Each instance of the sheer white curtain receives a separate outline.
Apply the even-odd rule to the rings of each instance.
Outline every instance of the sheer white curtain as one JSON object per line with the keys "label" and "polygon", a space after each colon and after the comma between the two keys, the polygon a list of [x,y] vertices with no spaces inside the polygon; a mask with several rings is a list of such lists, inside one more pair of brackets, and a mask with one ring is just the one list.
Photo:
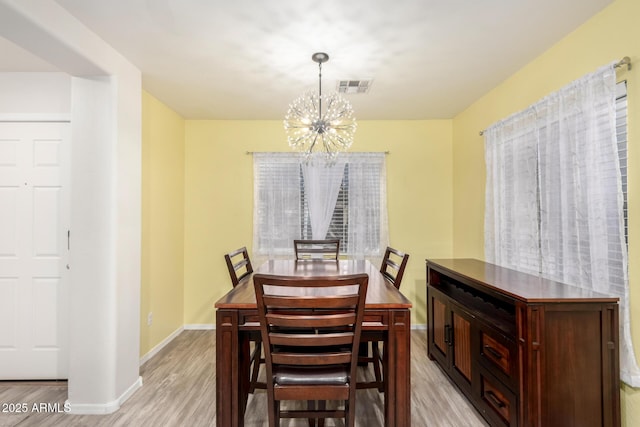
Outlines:
{"label": "sheer white curtain", "polygon": [[506,267],[537,274],[540,268],[538,213],[537,166],[537,133],[535,129],[536,116],[534,110],[530,108],[490,127],[486,132],[486,145],[485,149],[486,169],[485,259],[490,262]]}
{"label": "sheer white curtain", "polygon": [[308,162],[302,164],[302,169],[304,180],[305,193],[309,208],[309,213],[312,235],[312,239],[325,239],[332,219],[341,185],[344,176],[345,162],[344,156],[328,163],[324,158],[311,157]]}
{"label": "sheer white curtain", "polygon": [[[524,271],[533,271],[537,268],[542,276],[572,285],[615,296],[620,298],[620,351],[622,380],[633,386],[640,386],[640,370],[637,365],[631,341],[628,292],[627,251],[624,228],[622,187],[615,128],[616,77],[614,67],[610,65],[584,77],[540,101],[528,109],[491,126],[486,134],[487,183],[485,229],[485,256],[487,261]],[[537,251],[537,262],[529,262]]]}
{"label": "sheer white curtain", "polygon": [[386,166],[384,153],[349,153],[348,159],[349,175],[349,222],[347,251],[350,256],[357,259],[368,257],[374,260],[381,259],[384,251],[389,242],[388,227],[386,181]]}

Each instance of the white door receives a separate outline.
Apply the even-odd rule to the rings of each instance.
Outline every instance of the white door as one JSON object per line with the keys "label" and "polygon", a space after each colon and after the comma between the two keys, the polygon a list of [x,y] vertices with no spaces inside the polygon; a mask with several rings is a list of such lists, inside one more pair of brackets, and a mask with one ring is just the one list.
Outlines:
{"label": "white door", "polygon": [[68,370],[67,271],[68,250],[69,209],[69,123],[0,123],[0,380],[19,379],[66,379]]}

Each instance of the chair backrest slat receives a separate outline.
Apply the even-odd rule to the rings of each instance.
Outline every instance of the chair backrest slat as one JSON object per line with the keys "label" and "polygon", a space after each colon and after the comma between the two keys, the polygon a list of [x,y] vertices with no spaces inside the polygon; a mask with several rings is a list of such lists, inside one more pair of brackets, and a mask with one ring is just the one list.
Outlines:
{"label": "chair backrest slat", "polygon": [[307,314],[267,314],[266,317],[270,324],[274,326],[293,328],[298,327],[307,328],[311,327],[316,328],[330,327],[347,326],[352,324],[356,321],[356,317],[355,313],[332,314],[323,314],[321,312],[315,315],[311,313]]}
{"label": "chair backrest slat", "polygon": [[335,353],[307,353],[303,354],[297,353],[281,353],[273,354],[273,363],[277,364],[286,365],[322,366],[342,364],[346,364],[350,363],[352,356],[349,352],[337,352]]}
{"label": "chair backrest slat", "polygon": [[332,346],[350,344],[353,339],[353,333],[321,334],[283,334],[275,333],[271,335],[271,344],[276,345],[296,346],[305,347]]}
{"label": "chair backrest slat", "polygon": [[331,295],[321,299],[313,298],[315,297],[295,296],[281,296],[265,295],[265,304],[273,307],[290,308],[294,308],[298,309],[303,308],[321,308],[326,309],[353,306],[357,303],[359,296],[351,294],[349,295]]}
{"label": "chair backrest slat", "polygon": [[308,239],[306,240],[296,239],[294,242],[294,248],[296,260],[318,259],[331,260],[337,260],[339,255],[340,239],[334,239],[312,240]]}
{"label": "chair backrest slat", "polygon": [[380,270],[385,279],[394,285],[398,290],[400,287],[405,269],[410,255],[390,247],[387,247],[385,253]]}
{"label": "chair backrest slat", "polygon": [[225,255],[225,259],[233,287],[237,286],[239,282],[248,277],[253,273],[252,265],[246,247],[242,247]]}

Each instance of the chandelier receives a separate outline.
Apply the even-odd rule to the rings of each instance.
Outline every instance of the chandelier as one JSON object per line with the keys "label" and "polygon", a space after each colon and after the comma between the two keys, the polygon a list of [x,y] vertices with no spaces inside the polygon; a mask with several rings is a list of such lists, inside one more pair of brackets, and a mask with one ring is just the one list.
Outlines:
{"label": "chandelier", "polygon": [[318,64],[319,70],[319,88],[318,93],[308,92],[293,101],[290,105],[284,120],[284,125],[289,145],[292,149],[302,152],[308,157],[312,154],[318,152],[323,153],[332,160],[339,152],[347,150],[352,145],[356,127],[356,122],[351,104],[337,93],[322,96],[322,64],[328,61],[329,57],[326,53],[319,52],[312,55],[312,60]]}

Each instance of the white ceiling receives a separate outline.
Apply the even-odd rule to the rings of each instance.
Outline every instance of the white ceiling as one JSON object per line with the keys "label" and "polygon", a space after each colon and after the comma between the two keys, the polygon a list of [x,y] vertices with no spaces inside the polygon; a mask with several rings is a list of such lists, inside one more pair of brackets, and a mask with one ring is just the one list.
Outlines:
{"label": "white ceiling", "polygon": [[[272,0],[55,0],[141,70],[145,89],[186,119],[282,119],[290,102],[306,90],[317,90],[318,66],[310,60],[313,52],[324,51],[330,55],[330,61],[323,65],[323,92],[334,91],[337,79],[373,79],[370,93],[345,96],[352,102],[357,119],[426,119],[451,118],[613,1],[605,0]],[[5,40],[0,39],[0,71],[52,71],[52,67]]]}

